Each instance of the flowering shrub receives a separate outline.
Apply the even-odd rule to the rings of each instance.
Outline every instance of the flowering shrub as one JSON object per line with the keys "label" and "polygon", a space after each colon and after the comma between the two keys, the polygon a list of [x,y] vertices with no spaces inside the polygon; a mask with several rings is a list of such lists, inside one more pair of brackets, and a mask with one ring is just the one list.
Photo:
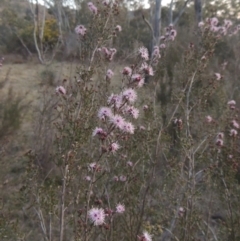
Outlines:
{"label": "flowering shrub", "polygon": [[[143,45],[134,54],[133,63],[122,68],[118,74],[114,65],[118,50],[114,48],[112,38],[121,34],[121,26],[117,24],[118,4],[106,1],[102,3],[87,3],[92,16],[92,23],[86,27],[80,23],[74,30],[79,37],[82,63],[78,68],[76,78],[64,80],[62,84],[56,87],[54,121],[55,146],[51,154],[52,163],[47,171],[36,162],[37,153],[28,152],[29,160],[23,186],[21,190],[22,197],[32,208],[28,208],[28,214],[34,222],[38,221],[42,236],[47,240],[57,239],[61,241],[69,239],[82,240],[138,240],[142,241],[161,240],[196,240],[202,239],[237,240],[239,219],[238,209],[239,203],[237,192],[239,188],[236,179],[239,170],[237,145],[239,124],[238,110],[236,101],[229,98],[224,92],[224,76],[222,72],[208,73],[207,69],[217,42],[227,34],[231,24],[225,21],[224,28],[214,31],[218,23],[215,18],[201,23],[198,30],[199,44],[189,43],[174,71],[174,77],[171,81],[170,91],[166,92],[165,61],[178,35],[172,25],[168,26],[159,46],[155,46],[151,56]],[[114,89],[110,83],[116,78],[119,82]],[[216,217],[221,217],[222,223],[212,224]],[[163,102],[167,93],[171,101]],[[149,83],[145,84],[146,77],[151,77]]]}

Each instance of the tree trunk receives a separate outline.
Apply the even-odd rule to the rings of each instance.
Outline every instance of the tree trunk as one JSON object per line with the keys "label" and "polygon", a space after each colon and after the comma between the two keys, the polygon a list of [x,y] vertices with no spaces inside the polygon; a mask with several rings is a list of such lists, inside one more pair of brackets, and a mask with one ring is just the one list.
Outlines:
{"label": "tree trunk", "polygon": [[197,23],[201,22],[202,20],[202,0],[194,0],[194,2],[195,14]]}
{"label": "tree trunk", "polygon": [[153,27],[154,33],[153,46],[151,47],[155,47],[154,46],[159,44],[160,35],[161,23],[161,1],[163,0],[156,0],[156,5],[154,19],[154,29]]}
{"label": "tree trunk", "polygon": [[173,23],[173,6],[174,0],[171,0],[170,6],[169,9],[169,25]]}

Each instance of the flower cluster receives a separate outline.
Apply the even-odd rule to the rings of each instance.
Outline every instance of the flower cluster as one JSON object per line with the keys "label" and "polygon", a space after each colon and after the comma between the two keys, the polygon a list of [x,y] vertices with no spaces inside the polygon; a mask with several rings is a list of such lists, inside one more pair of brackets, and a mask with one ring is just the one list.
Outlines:
{"label": "flower cluster", "polygon": [[[165,42],[168,41],[174,41],[177,35],[177,31],[174,28],[172,24],[169,25],[169,26],[165,28],[165,35],[161,36],[160,39],[161,40]],[[161,45],[161,48],[165,48],[165,45]]]}
{"label": "flower cluster", "polygon": [[205,22],[199,22],[198,27],[203,30],[208,29],[214,33],[215,33],[219,36],[223,36],[227,35],[231,36],[237,34],[240,28],[240,26],[233,27],[232,28],[233,24],[231,20],[224,19],[224,21],[222,25],[220,25],[218,18],[215,17],[211,18],[207,18]]}

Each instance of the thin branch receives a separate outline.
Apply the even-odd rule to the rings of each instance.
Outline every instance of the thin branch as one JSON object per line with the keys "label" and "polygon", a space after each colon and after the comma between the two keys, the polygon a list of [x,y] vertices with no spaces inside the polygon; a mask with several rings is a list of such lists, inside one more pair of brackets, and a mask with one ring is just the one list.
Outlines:
{"label": "thin branch", "polygon": [[187,6],[190,1],[193,1],[191,0],[186,0],[178,15],[173,22],[173,25],[176,25],[183,13],[184,13]]}

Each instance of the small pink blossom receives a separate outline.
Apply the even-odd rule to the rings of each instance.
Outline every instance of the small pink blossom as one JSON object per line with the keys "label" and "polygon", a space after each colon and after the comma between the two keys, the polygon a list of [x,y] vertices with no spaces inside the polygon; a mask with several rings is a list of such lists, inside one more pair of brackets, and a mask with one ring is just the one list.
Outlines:
{"label": "small pink blossom", "polygon": [[146,231],[144,231],[143,234],[144,235],[138,236],[138,240],[141,241],[152,241],[152,236]]}
{"label": "small pink blossom", "polygon": [[132,167],[133,165],[134,164],[130,161],[128,161],[127,164],[127,166]]}
{"label": "small pink blossom", "polygon": [[140,126],[139,129],[141,130],[145,130],[147,129],[143,126]]}
{"label": "small pink blossom", "polygon": [[130,89],[126,89],[123,93],[123,98],[128,101],[128,102],[133,103],[135,102],[137,98],[137,94],[136,91],[132,90],[134,89],[128,88]]}
{"label": "small pink blossom", "polygon": [[111,118],[113,114],[111,109],[107,107],[101,107],[99,111],[98,112],[98,118],[102,120],[105,120],[107,118]]}
{"label": "small pink blossom", "polygon": [[220,73],[215,73],[215,76],[217,80],[220,80],[222,77]]}
{"label": "small pink blossom", "polygon": [[115,177],[114,175],[113,180],[117,182],[119,181],[119,178],[116,176]]}
{"label": "small pink blossom", "polygon": [[174,29],[173,28],[170,32],[170,36],[174,37],[173,38],[173,41],[177,35],[177,31]]}
{"label": "small pink blossom", "polygon": [[224,19],[224,27],[227,28],[231,27],[233,24],[231,20],[228,20]]}
{"label": "small pink blossom", "polygon": [[125,205],[121,204],[118,204],[116,207],[116,213],[117,213],[121,214],[125,212]]}
{"label": "small pink blossom", "polygon": [[139,116],[139,110],[136,108],[132,106],[127,106],[125,109],[125,111],[135,119],[137,119]]}
{"label": "small pink blossom", "polygon": [[147,48],[143,47],[140,47],[139,50],[138,50],[141,57],[143,59],[146,61],[149,60],[149,54]]}
{"label": "small pink blossom", "polygon": [[201,28],[204,26],[204,22],[202,21],[198,23],[198,27]]}
{"label": "small pink blossom", "polygon": [[113,71],[110,69],[108,69],[107,72],[106,76],[108,80],[109,79],[110,80],[114,75]]}
{"label": "small pink blossom", "polygon": [[103,209],[101,208],[93,208],[88,211],[88,216],[92,223],[96,226],[103,225],[105,221],[105,213]]}
{"label": "small pink blossom", "polygon": [[185,212],[185,209],[183,207],[179,207],[178,214],[180,217],[184,217],[183,216]]}
{"label": "small pink blossom", "polygon": [[224,137],[224,133],[220,132],[217,134],[217,138],[219,139],[223,139]]}
{"label": "small pink blossom", "polygon": [[119,177],[119,179],[121,182],[125,182],[127,180],[126,176],[122,175]]}
{"label": "small pink blossom", "polygon": [[206,119],[205,117],[207,123],[211,123],[213,120],[213,119],[209,114],[207,117],[206,115]]}
{"label": "small pink blossom", "polygon": [[219,22],[217,18],[215,17],[211,18],[210,21],[211,25],[216,26],[217,26],[218,22]]}
{"label": "small pink blossom", "polygon": [[227,103],[230,109],[233,109],[231,110],[235,109],[236,101],[234,100],[229,100],[231,101],[227,101],[229,102]]}
{"label": "small pink blossom", "polygon": [[131,76],[132,72],[132,69],[129,67],[124,67],[123,71],[122,72],[123,75]]}
{"label": "small pink blossom", "polygon": [[103,140],[106,139],[107,135],[107,134],[102,128],[96,127],[94,130],[92,135],[93,137],[97,135],[99,136],[99,138]]}
{"label": "small pink blossom", "polygon": [[223,140],[221,139],[217,139],[216,141],[216,145],[220,147],[224,146],[223,145]]}
{"label": "small pink blossom", "polygon": [[230,136],[235,137],[236,137],[238,133],[237,130],[233,129],[231,129],[230,132]]}
{"label": "small pink blossom", "polygon": [[128,133],[133,134],[134,134],[134,129],[135,131],[134,125],[133,127],[132,123],[128,122],[125,122],[123,126],[123,130]]}
{"label": "small pink blossom", "polygon": [[87,181],[91,181],[91,177],[89,176],[85,176],[84,180],[85,179]]}
{"label": "small pink blossom", "polygon": [[235,120],[234,119],[231,123],[234,128],[239,129],[239,123]]}
{"label": "small pink blossom", "polygon": [[145,82],[143,77],[137,84],[138,89],[139,88],[143,86]]}
{"label": "small pink blossom", "polygon": [[144,111],[148,110],[149,106],[148,108],[148,105],[144,105],[143,108]]}
{"label": "small pink blossom", "polygon": [[122,27],[119,25],[117,25],[115,29],[116,31],[121,32],[122,31]]}
{"label": "small pink blossom", "polygon": [[113,142],[115,143],[110,144],[109,149],[110,152],[114,153],[118,150],[119,150],[120,147],[118,143],[117,142]]}
{"label": "small pink blossom", "polygon": [[96,162],[92,162],[94,163],[90,163],[89,166],[89,170],[92,171],[95,169],[96,169],[97,165]]}
{"label": "small pink blossom", "polygon": [[102,4],[106,6],[109,5],[109,0],[103,0]]}
{"label": "small pink blossom", "polygon": [[141,68],[140,66],[140,70],[144,72],[146,74],[152,76],[154,75],[152,67],[150,66],[146,63],[142,63]]}
{"label": "small pink blossom", "polygon": [[159,49],[165,49],[166,47],[167,46],[163,43],[162,44],[161,43],[159,47],[161,48]]}
{"label": "small pink blossom", "polygon": [[156,59],[154,60],[159,59],[161,58],[160,51],[158,46],[154,46],[153,52],[152,55],[153,59]]}
{"label": "small pink blossom", "polygon": [[58,86],[56,89],[56,93],[64,95],[66,95],[66,89],[62,86]]}
{"label": "small pink blossom", "polygon": [[81,35],[81,36],[85,36],[86,34],[87,29],[82,25],[78,25],[75,29],[75,33]]}
{"label": "small pink blossom", "polygon": [[111,95],[108,99],[108,101],[107,101],[109,105],[112,105],[117,108],[121,108],[120,107],[122,104],[122,95],[111,94]]}
{"label": "small pink blossom", "polygon": [[114,125],[115,126],[120,129],[123,129],[125,124],[125,121],[123,117],[119,115],[115,115],[111,117],[111,121]]}
{"label": "small pink blossom", "polygon": [[89,10],[94,14],[96,15],[98,11],[95,5],[91,2],[89,2],[88,5]]}

